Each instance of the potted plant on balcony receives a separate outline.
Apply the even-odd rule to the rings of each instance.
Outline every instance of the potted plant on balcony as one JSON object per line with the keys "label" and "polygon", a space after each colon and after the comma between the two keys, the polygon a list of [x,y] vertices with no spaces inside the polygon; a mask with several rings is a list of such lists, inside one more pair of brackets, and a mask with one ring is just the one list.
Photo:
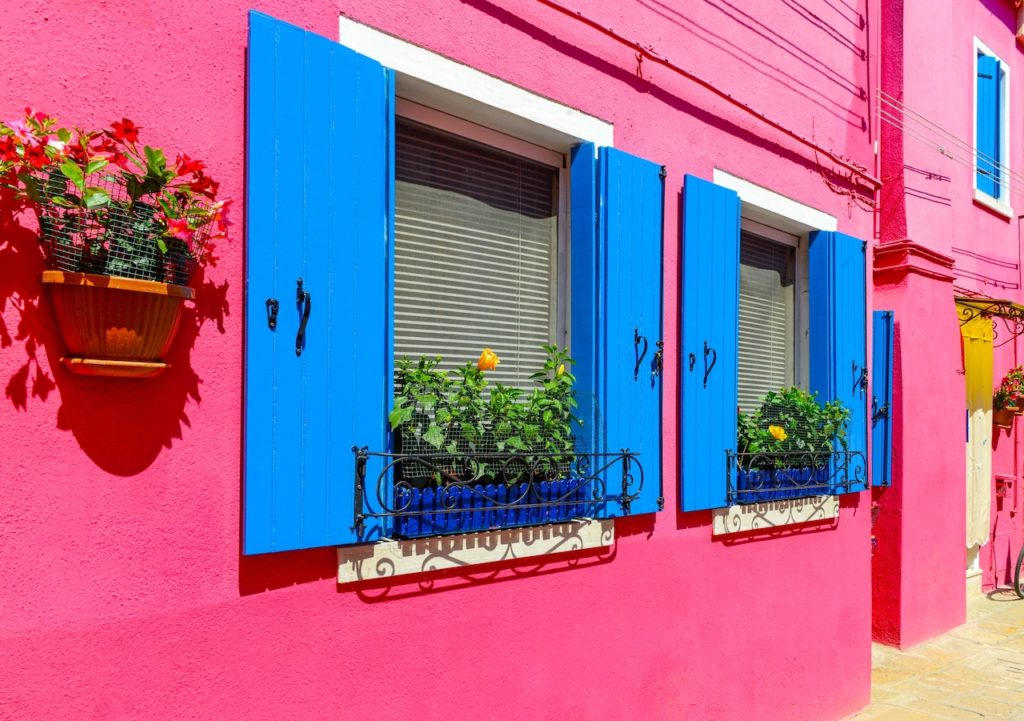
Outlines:
{"label": "potted plant on balcony", "polygon": [[735,461],[735,501],[745,503],[780,500],[828,492],[835,451],[847,451],[846,434],[851,412],[837,400],[820,404],[815,396],[795,386],[766,394],[759,408],[753,413],[738,412],[738,450]]}
{"label": "potted plant on balcony", "polygon": [[993,421],[996,426],[1004,428],[1011,428],[1013,424],[1013,416],[1024,414],[1024,367],[1018,365],[1007,372],[993,395]]}
{"label": "potted plant on balcony", "polygon": [[46,268],[41,281],[50,289],[59,331],[69,354],[61,361],[74,372],[88,375],[146,377],[158,374],[167,367],[162,359],[177,332],[184,301],[194,299],[194,291],[187,285],[199,267],[214,263],[213,247],[228,229],[228,201],[216,202],[218,184],[206,175],[203,162],[179,154],[172,164],[162,150],[139,143],[139,128],[126,118],[101,131],[61,128],[53,117],[26,109],[25,118],[0,123],[0,183],[14,191],[15,202],[36,212]]}
{"label": "potted plant on balcony", "polygon": [[530,376],[536,385],[530,392],[498,383],[490,385],[485,375],[501,362],[497,355],[485,348],[476,364],[469,362],[455,371],[455,379],[439,368],[441,357],[400,360],[396,371],[397,391],[389,421],[396,436],[399,453],[395,457],[395,534],[412,537],[568,520],[583,513],[587,501],[585,484],[568,478],[574,452],[573,426],[581,423],[575,416],[574,377],[566,368],[574,361],[555,346],[544,347],[548,356],[542,369]]}

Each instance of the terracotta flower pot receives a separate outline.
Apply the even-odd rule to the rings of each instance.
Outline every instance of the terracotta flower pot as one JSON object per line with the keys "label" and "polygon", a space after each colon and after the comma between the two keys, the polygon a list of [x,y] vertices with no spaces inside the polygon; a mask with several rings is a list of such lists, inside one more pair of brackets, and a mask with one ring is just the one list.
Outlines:
{"label": "terracotta flower pot", "polygon": [[42,281],[49,287],[59,330],[68,353],[61,361],[74,372],[87,375],[134,377],[149,377],[157,375],[168,367],[163,359],[173,340],[179,325],[184,301],[194,299],[194,290],[190,287],[143,280],[50,270],[43,273]]}
{"label": "terracotta flower pot", "polygon": [[1015,415],[1014,411],[1009,408],[1002,408],[1000,409],[993,409],[993,422],[995,426],[1002,428],[1012,428]]}

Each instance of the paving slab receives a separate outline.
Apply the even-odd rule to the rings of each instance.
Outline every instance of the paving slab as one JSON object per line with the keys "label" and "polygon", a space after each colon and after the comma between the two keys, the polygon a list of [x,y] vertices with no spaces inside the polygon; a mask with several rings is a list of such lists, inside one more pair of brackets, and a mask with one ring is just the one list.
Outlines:
{"label": "paving slab", "polygon": [[1024,721],[1024,602],[1008,589],[985,594],[969,592],[966,624],[935,639],[905,651],[877,644],[872,648],[872,704],[844,721],[974,721],[978,719],[997,721]]}

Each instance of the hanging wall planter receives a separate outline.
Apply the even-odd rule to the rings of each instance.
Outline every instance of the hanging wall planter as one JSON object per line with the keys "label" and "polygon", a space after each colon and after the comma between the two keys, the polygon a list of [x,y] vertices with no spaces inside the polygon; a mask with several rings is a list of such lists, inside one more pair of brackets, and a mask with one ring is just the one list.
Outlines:
{"label": "hanging wall planter", "polygon": [[1015,416],[1016,415],[1012,409],[1006,408],[993,408],[993,424],[997,427],[1007,429],[1012,428]]}
{"label": "hanging wall planter", "polygon": [[142,280],[50,270],[43,273],[42,282],[49,288],[59,331],[68,354],[60,360],[73,372],[84,375],[144,378],[158,375],[168,367],[163,359],[170,347],[179,326],[184,301],[194,299],[194,291],[186,286]]}
{"label": "hanging wall planter", "polygon": [[50,291],[59,330],[68,351],[62,362],[76,374],[150,378],[168,367],[164,360],[180,322],[183,303],[195,297],[188,284],[200,267],[214,263],[213,244],[226,236],[228,201],[216,202],[218,184],[206,175],[203,162],[179,154],[172,164],[162,150],[138,143],[139,129],[126,118],[101,131],[58,128],[54,118],[27,109],[25,119],[0,123],[0,183],[16,190],[15,200],[36,211],[47,269],[41,278]]}

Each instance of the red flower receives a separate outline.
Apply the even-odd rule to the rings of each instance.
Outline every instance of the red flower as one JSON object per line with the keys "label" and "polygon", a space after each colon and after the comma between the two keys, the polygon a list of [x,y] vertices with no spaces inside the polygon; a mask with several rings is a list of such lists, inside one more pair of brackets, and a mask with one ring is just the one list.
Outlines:
{"label": "red flower", "polygon": [[48,115],[42,111],[34,112],[31,107],[25,107],[25,114],[26,118],[31,118],[39,123],[43,123],[49,119]]}
{"label": "red flower", "polygon": [[219,232],[218,236],[225,237],[226,230],[234,223],[228,219],[228,213],[230,206],[230,201],[222,201],[214,204],[213,208],[215,221]]}
{"label": "red flower", "polygon": [[41,168],[47,165],[49,160],[42,145],[25,145],[24,150],[24,159],[26,163],[36,168]]}
{"label": "red flower", "polygon": [[161,219],[165,222],[167,229],[166,234],[172,237],[187,241],[191,243],[193,232],[188,225],[187,219],[183,218],[174,219],[165,216]]}
{"label": "red flower", "polygon": [[195,180],[188,184],[189,189],[194,192],[203,194],[212,199],[215,198],[219,187],[219,183],[213,181],[207,176],[200,174]]}
{"label": "red flower", "polygon": [[113,136],[116,140],[125,141],[133,143],[137,142],[138,138],[138,132],[140,128],[127,118],[122,118],[121,121],[112,123]]}
{"label": "red flower", "polygon": [[128,158],[120,151],[118,145],[112,140],[106,137],[97,147],[96,154],[100,157],[106,159],[109,163],[125,169],[128,165]]}
{"label": "red flower", "polygon": [[0,162],[5,161],[17,161],[18,159],[16,142],[15,144],[13,137],[8,136],[0,137]]}
{"label": "red flower", "polygon": [[205,165],[202,161],[193,159],[187,155],[179,154],[176,160],[176,171],[179,177],[185,175],[192,173],[201,174],[205,167]]}

